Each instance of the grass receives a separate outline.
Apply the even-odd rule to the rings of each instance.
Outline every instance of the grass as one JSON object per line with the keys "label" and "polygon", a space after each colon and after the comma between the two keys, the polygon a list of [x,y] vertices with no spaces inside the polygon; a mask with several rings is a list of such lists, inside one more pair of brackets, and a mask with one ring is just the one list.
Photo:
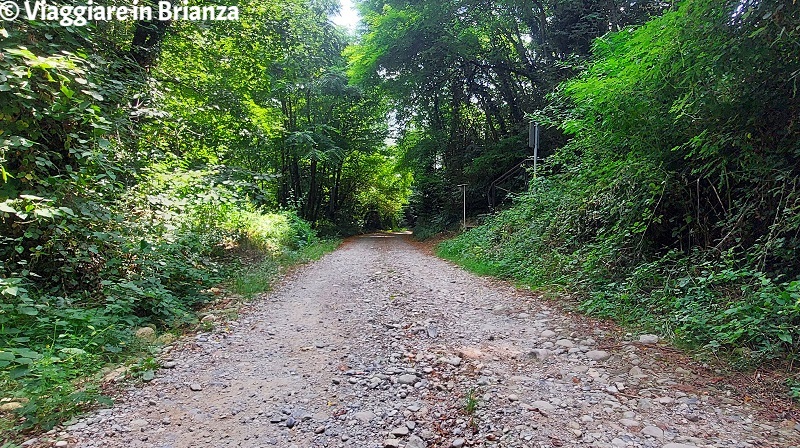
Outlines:
{"label": "grass", "polygon": [[[99,355],[87,347],[87,351],[79,350],[58,352],[54,349],[44,352],[29,365],[29,369],[37,374],[21,379],[5,373],[0,376],[0,398],[12,398],[16,401],[24,403],[25,407],[13,413],[6,412],[0,413],[0,448],[11,448],[26,438],[32,437],[36,433],[78,416],[100,405],[112,404],[109,400],[101,395],[100,387],[102,375],[99,368],[109,362],[110,358]],[[225,284],[228,290],[244,299],[249,299],[271,288],[278,276],[293,266],[317,260],[339,246],[340,240],[319,240],[315,238],[295,250],[283,245],[279,250],[265,252],[256,247],[248,248],[249,255],[258,254],[257,257],[238,257],[238,261],[228,261],[229,280]],[[152,380],[160,365],[154,354],[157,347],[134,339],[112,362],[129,364],[129,379],[141,381]],[[178,332],[196,327],[181,327],[161,329]],[[199,322],[199,328],[214,324]],[[242,262],[248,259],[259,259],[255,262]]]}
{"label": "grass", "polygon": [[246,299],[250,299],[259,294],[270,290],[276,278],[287,269],[296,265],[308,263],[319,259],[326,254],[335,250],[341,242],[340,240],[321,240],[315,243],[305,246],[297,250],[285,251],[276,256],[272,255],[264,256],[262,260],[250,265],[244,266],[236,271],[230,281],[230,287],[232,291]]}
{"label": "grass", "polygon": [[441,245],[436,246],[436,255],[442,258],[457,264],[471,272],[481,276],[490,276],[502,278],[507,277],[498,266],[483,259],[471,258],[464,257],[460,254],[449,250],[447,246]]}
{"label": "grass", "polygon": [[477,398],[476,391],[475,389],[470,389],[467,393],[465,397],[464,411],[468,416],[473,416],[477,409],[479,402]]}

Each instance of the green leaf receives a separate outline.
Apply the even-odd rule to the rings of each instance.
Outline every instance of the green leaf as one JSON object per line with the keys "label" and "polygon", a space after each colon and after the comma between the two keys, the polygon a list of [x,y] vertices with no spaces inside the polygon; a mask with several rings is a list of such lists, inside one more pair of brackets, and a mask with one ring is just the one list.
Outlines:
{"label": "green leaf", "polygon": [[13,369],[8,373],[9,378],[13,380],[21,378],[26,376],[30,374],[30,369],[27,367],[21,366]]}
{"label": "green leaf", "polygon": [[39,311],[35,308],[28,306],[19,306],[18,309],[19,312],[24,315],[35,316],[39,314]]}
{"label": "green leaf", "polygon": [[75,92],[67,87],[66,85],[62,85],[60,89],[61,92],[68,98],[72,98]]}

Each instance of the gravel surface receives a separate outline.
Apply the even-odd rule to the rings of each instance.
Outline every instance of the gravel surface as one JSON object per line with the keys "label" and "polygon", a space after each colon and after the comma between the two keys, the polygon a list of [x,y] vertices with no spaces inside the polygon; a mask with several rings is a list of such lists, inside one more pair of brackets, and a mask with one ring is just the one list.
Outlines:
{"label": "gravel surface", "polygon": [[479,278],[415,248],[405,235],[378,234],[354,239],[320,261],[296,271],[234,321],[218,323],[215,329],[167,346],[157,377],[145,385],[124,390],[115,407],[92,414],[29,445],[97,447],[463,447],[480,446],[503,447],[800,447],[800,426],[791,421],[767,421],[756,407],[718,389],[694,387],[698,373],[688,365],[676,365],[660,355],[663,344],[655,335],[629,335],[620,339],[599,322],[573,318],[529,294],[488,279]]}

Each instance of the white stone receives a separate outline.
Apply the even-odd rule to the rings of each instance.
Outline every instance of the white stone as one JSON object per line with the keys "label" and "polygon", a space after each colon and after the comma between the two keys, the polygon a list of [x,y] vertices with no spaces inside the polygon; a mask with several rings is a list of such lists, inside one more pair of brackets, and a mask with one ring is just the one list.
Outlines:
{"label": "white stone", "polygon": [[640,343],[650,345],[658,343],[660,339],[657,335],[649,334],[642,334],[644,335],[640,335],[639,340]]}
{"label": "white stone", "polygon": [[601,350],[593,350],[586,353],[587,357],[592,360],[597,361],[602,361],[607,359],[611,356],[608,352]]}
{"label": "white stone", "polygon": [[544,412],[547,412],[555,410],[555,406],[554,406],[550,403],[546,401],[535,401],[530,405],[534,408]]}
{"label": "white stone", "polygon": [[622,418],[619,423],[626,427],[635,427],[640,426],[640,424],[637,420]]}
{"label": "white stone", "polygon": [[664,433],[663,430],[655,426],[645,426],[641,431],[642,434],[650,436],[656,438],[660,439],[664,437]]}
{"label": "white stone", "polygon": [[557,341],[556,340],[556,345],[567,348],[571,348],[574,346],[574,342],[568,339],[561,339]]}

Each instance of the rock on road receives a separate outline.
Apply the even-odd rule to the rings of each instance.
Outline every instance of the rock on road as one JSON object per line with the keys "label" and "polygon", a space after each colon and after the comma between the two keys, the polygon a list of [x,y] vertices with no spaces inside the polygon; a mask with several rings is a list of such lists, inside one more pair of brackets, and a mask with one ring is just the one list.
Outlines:
{"label": "rock on road", "polygon": [[697,374],[689,365],[674,365],[661,357],[657,338],[648,335],[614,339],[606,328],[590,320],[573,318],[535,297],[503,283],[477,277],[417,249],[404,234],[376,234],[354,239],[316,263],[300,268],[234,320],[173,344],[166,356],[172,369],[160,369],[152,382],[125,390],[113,408],[98,411],[50,435],[61,446],[98,447],[457,447],[461,446],[518,447],[800,447],[800,434],[794,421],[767,421],[756,406],[726,396],[719,390],[691,386]]}

